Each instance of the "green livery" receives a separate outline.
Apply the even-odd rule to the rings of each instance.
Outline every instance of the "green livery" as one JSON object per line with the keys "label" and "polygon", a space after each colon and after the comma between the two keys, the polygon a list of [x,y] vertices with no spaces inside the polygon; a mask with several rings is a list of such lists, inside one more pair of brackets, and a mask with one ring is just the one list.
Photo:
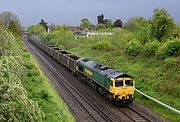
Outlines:
{"label": "green livery", "polygon": [[[83,59],[85,60],[82,60],[78,62],[77,63],[77,70],[88,77],[89,78],[104,88],[108,90],[109,90],[110,86],[111,78],[109,77],[107,77],[109,76],[102,71],[104,71],[102,67],[102,64],[96,63],[98,62],[90,61],[87,59]],[[104,69],[106,69],[105,66]]]}

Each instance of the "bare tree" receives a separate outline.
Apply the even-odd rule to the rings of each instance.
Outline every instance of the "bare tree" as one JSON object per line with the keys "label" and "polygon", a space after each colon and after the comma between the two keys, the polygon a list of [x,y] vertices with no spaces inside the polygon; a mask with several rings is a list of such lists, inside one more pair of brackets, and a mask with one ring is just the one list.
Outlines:
{"label": "bare tree", "polygon": [[14,14],[10,12],[5,11],[1,13],[0,14],[0,21],[2,21],[7,28],[12,21],[13,21],[17,23],[19,23],[19,21],[17,15]]}
{"label": "bare tree", "polygon": [[22,27],[18,18],[17,15],[14,14],[10,12],[5,11],[1,13],[0,14],[0,24],[3,25],[8,29],[15,34],[20,35],[22,30]]}

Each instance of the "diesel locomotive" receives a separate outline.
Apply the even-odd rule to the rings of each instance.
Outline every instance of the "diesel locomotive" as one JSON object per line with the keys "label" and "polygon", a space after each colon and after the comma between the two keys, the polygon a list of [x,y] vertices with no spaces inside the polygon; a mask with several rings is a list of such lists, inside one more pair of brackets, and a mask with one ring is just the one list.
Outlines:
{"label": "diesel locomotive", "polygon": [[53,45],[40,41],[29,36],[28,40],[34,44],[42,50],[60,63],[66,67],[81,79],[86,82],[92,87],[105,97],[111,101],[116,102],[122,104],[130,104],[133,102],[134,96],[135,83],[133,77],[125,73],[123,73],[101,63],[87,59],[88,58],[83,58],[73,54],[65,50],[59,48]]}

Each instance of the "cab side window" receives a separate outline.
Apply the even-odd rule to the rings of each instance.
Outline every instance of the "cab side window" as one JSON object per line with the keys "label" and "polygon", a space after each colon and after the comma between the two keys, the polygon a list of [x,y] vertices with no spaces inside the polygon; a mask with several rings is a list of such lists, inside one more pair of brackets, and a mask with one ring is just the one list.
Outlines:
{"label": "cab side window", "polygon": [[83,67],[79,65],[78,68],[79,71],[83,72]]}

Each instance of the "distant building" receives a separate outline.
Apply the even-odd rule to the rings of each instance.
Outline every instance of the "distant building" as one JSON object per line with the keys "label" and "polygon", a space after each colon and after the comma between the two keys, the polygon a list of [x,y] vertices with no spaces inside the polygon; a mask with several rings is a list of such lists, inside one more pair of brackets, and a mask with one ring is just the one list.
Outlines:
{"label": "distant building", "polygon": [[78,26],[68,26],[71,31],[78,32],[83,32],[81,31],[87,32],[91,31],[91,32],[95,31],[95,25],[91,25],[91,27],[89,28],[85,28]]}
{"label": "distant building", "polygon": [[84,32],[74,32],[74,36],[75,38],[76,39],[84,37],[89,38],[87,37],[98,36],[110,35],[110,36],[114,34],[115,33],[109,32],[88,32],[82,31]]}
{"label": "distant building", "polygon": [[83,28],[79,26],[68,26],[71,31],[84,31],[84,28]]}

